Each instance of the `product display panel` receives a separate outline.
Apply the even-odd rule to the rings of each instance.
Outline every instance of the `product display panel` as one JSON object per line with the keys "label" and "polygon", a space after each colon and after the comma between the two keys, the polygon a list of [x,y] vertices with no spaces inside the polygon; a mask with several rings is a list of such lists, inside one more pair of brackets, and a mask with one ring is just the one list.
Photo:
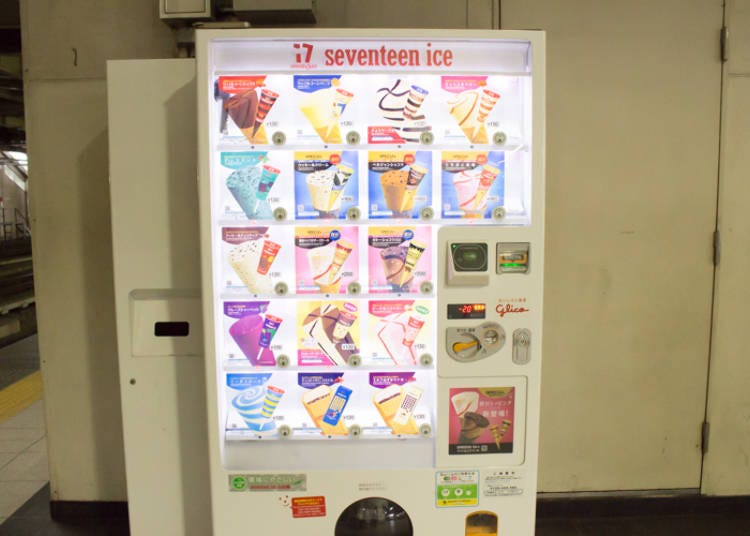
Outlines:
{"label": "product display panel", "polygon": [[[254,491],[251,482],[267,482],[266,491],[311,491],[307,510],[312,534],[338,534],[357,498],[367,505],[395,504],[407,514],[409,530],[427,534],[431,522],[424,501],[468,534],[482,526],[528,526],[528,522],[492,508],[501,496],[524,495],[519,489],[535,490],[536,461],[540,357],[532,358],[541,335],[541,253],[530,271],[529,247],[543,247],[543,207],[541,90],[535,88],[538,34],[463,31],[438,39],[395,33],[386,38],[335,31],[286,36],[268,31],[198,32],[202,236],[212,457],[216,527],[232,527],[215,501],[239,504],[237,491]],[[359,483],[355,498],[336,494],[311,481],[345,482],[348,474]],[[393,483],[407,478],[422,499],[410,499],[394,491]],[[483,505],[493,511],[460,511],[456,509]],[[512,478],[499,478],[500,468],[510,468]],[[516,355],[529,357],[523,366],[513,361]]]}

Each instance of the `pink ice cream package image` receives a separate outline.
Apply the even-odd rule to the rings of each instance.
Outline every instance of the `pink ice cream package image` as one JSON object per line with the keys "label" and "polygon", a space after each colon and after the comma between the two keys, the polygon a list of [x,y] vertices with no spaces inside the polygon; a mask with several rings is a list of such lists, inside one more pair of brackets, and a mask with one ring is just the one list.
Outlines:
{"label": "pink ice cream package image", "polygon": [[441,155],[442,218],[491,218],[493,210],[504,205],[504,186],[505,156],[503,151],[443,151]]}
{"label": "pink ice cream package image", "polygon": [[431,228],[424,226],[370,226],[368,230],[368,288],[370,293],[419,293],[421,284],[426,281],[430,281],[432,277],[432,237]]}
{"label": "pink ice cream package image", "polygon": [[350,283],[358,280],[358,227],[343,226],[341,227],[296,227],[295,233],[296,285],[297,293],[304,294],[318,293],[329,294],[345,294]]}
{"label": "pink ice cream package image", "polygon": [[369,321],[368,325],[371,353],[368,358],[375,363],[385,363],[401,366],[415,366],[419,364],[419,357],[423,354],[432,352],[431,341],[433,336],[429,302],[420,300],[371,300],[368,304]]}

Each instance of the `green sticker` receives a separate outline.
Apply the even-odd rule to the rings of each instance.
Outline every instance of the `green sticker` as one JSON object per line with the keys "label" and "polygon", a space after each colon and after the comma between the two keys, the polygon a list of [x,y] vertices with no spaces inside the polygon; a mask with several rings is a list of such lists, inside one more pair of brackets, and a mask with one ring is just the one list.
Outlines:
{"label": "green sticker", "polygon": [[230,487],[230,491],[244,491],[247,487],[247,481],[245,477],[240,475],[229,475]]}
{"label": "green sticker", "polygon": [[437,507],[456,507],[477,506],[479,502],[478,492],[479,476],[479,471],[445,471],[436,473],[436,494],[435,498]]}

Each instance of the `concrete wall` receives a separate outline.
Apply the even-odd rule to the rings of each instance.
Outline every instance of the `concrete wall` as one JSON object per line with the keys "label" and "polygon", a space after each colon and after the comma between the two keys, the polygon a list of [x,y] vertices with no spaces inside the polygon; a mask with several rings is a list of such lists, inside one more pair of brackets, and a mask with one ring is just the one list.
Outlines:
{"label": "concrete wall", "polygon": [[114,317],[109,198],[105,60],[109,58],[136,58],[171,57],[174,45],[171,31],[158,20],[158,2],[151,0],[21,0],[21,8],[27,135],[30,170],[30,208],[34,247],[34,261],[40,349],[49,455],[52,500],[126,500],[126,493]]}

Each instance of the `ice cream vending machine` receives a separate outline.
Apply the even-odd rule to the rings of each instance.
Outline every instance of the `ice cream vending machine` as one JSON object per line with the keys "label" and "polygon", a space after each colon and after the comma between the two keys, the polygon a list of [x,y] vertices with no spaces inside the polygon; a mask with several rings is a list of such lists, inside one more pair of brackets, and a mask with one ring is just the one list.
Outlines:
{"label": "ice cream vending machine", "polygon": [[258,30],[198,30],[197,39],[200,219],[212,502],[214,534],[397,535],[531,535],[534,531],[538,449],[544,249],[544,33],[528,31]]}

